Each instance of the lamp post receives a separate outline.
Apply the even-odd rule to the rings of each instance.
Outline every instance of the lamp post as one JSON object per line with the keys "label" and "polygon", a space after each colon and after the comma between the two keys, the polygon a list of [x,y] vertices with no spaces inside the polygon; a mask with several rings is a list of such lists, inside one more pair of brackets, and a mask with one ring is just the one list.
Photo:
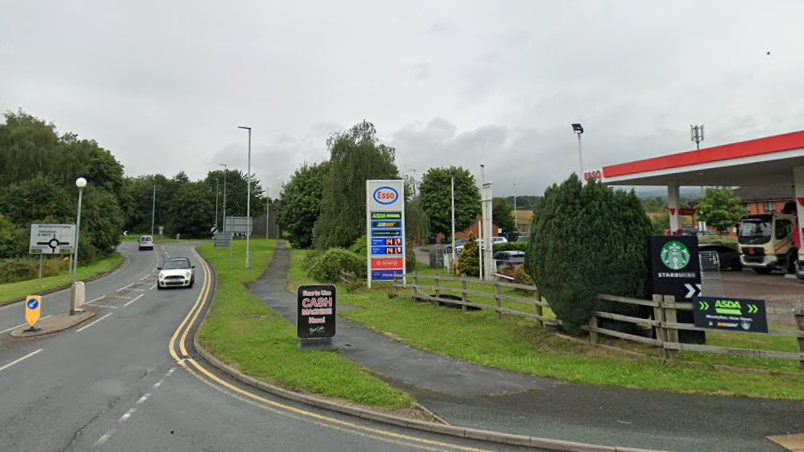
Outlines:
{"label": "lamp post", "polygon": [[223,232],[226,232],[226,195],[226,179],[228,171],[228,167],[227,164],[218,164],[224,167],[224,180],[223,201],[222,206],[223,228]]}
{"label": "lamp post", "polygon": [[517,217],[517,202],[516,197],[517,199],[516,192],[516,184],[515,182],[513,183],[514,189],[514,228],[517,232],[518,234]]}
{"label": "lamp post", "polygon": [[[153,186],[152,205],[152,220],[151,231],[151,235],[152,237],[154,233],[155,213],[155,197],[156,185]],[[80,190],[79,193],[80,195]]]}
{"label": "lamp post", "polygon": [[583,168],[582,147],[581,142],[581,136],[584,132],[583,126],[579,123],[572,123],[573,132],[577,135],[578,141],[579,165],[579,177],[582,182],[584,177],[583,173],[584,169]]}
{"label": "lamp post", "polygon": [[[704,125],[696,126],[690,124],[691,137],[691,141],[696,142],[696,149],[700,151],[700,144],[704,139]],[[703,185],[700,186],[701,194],[701,200],[704,196],[704,190]]]}
{"label": "lamp post", "polygon": [[220,179],[216,178],[216,191],[215,212],[215,216],[214,227],[217,233],[218,225],[218,207],[219,187],[219,180]]}
{"label": "lamp post", "polygon": [[72,288],[71,292],[70,315],[75,315],[76,309],[76,290],[78,249],[80,225],[82,198],[82,192],[88,181],[82,177],[77,178],[75,183],[78,190],[78,202],[77,207],[76,228],[73,252],[73,262],[74,268],[72,274]]}
{"label": "lamp post", "polygon": [[454,185],[454,179],[455,171],[450,169],[451,183],[451,244],[452,242],[451,251],[452,258],[451,262],[454,263],[455,261],[455,208]]}
{"label": "lamp post", "polygon": [[250,241],[251,229],[250,204],[251,174],[250,168],[251,164],[251,127],[245,126],[239,126],[238,129],[243,129],[248,131],[248,157],[247,182],[247,221],[246,246],[246,255],[245,268],[250,269]]}

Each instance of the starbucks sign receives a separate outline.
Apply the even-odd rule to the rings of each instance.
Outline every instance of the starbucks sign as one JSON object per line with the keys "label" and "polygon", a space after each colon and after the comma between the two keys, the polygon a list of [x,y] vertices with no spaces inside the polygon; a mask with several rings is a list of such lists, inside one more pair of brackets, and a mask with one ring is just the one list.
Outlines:
{"label": "starbucks sign", "polygon": [[693,236],[650,236],[649,241],[650,265],[652,288],[654,294],[672,295],[676,296],[678,301],[683,301],[690,292],[690,287],[698,286],[701,282],[697,237]]}

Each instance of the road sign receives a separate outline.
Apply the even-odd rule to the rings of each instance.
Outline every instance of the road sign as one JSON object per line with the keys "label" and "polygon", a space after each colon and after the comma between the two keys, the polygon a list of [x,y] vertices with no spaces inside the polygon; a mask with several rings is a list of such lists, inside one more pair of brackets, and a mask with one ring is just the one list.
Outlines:
{"label": "road sign", "polygon": [[231,237],[231,233],[227,232],[226,233],[220,232],[216,232],[214,235],[214,247],[227,247],[230,245]]}
{"label": "road sign", "polygon": [[404,208],[404,180],[367,180],[366,185],[367,211],[367,235],[371,240],[371,246],[367,248],[368,260],[368,286],[371,287],[371,281],[392,281],[395,275],[404,281],[405,277],[405,257],[406,253],[404,232],[405,228]]}
{"label": "road sign", "polygon": [[36,295],[31,295],[26,298],[25,307],[25,320],[32,329],[40,317],[41,307],[41,297]]}
{"label": "road sign", "polygon": [[74,224],[31,224],[29,247],[29,254],[72,254],[74,249],[75,233],[76,229]]}
{"label": "road sign", "polygon": [[765,305],[764,300],[740,299],[721,297],[698,297],[693,300],[693,313],[695,326],[704,328],[748,332],[755,332],[768,333]]}
{"label": "road sign", "polygon": [[336,334],[336,287],[332,285],[302,285],[297,288],[297,336],[301,339],[330,338]]}
{"label": "road sign", "polygon": [[251,218],[247,217],[238,217],[230,216],[226,217],[225,224],[225,231],[231,233],[245,233],[250,234],[252,229],[252,223]]}

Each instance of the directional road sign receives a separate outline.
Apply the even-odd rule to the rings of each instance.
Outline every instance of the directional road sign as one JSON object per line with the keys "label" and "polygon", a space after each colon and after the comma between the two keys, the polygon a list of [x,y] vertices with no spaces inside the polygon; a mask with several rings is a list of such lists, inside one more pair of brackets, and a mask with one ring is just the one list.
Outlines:
{"label": "directional road sign", "polygon": [[76,229],[74,224],[31,224],[29,247],[29,254],[72,254],[74,249],[75,233]]}
{"label": "directional road sign", "polygon": [[26,298],[25,307],[25,319],[28,324],[32,328],[39,319],[41,310],[41,297],[39,296],[33,295]]}

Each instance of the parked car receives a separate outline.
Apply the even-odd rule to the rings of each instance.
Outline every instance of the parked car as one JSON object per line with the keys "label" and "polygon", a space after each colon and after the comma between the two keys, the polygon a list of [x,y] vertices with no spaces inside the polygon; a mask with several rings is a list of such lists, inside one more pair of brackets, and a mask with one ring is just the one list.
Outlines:
{"label": "parked car", "polygon": [[138,243],[138,249],[141,250],[153,250],[154,246],[153,237],[149,235],[144,235],[139,238]]}
{"label": "parked car", "polygon": [[700,252],[716,252],[720,262],[720,269],[742,270],[743,266],[740,260],[740,254],[737,249],[726,245],[718,244],[700,244],[698,248]]}
{"label": "parked car", "polygon": [[193,287],[195,278],[195,266],[193,266],[188,258],[183,257],[172,258],[167,260],[162,267],[158,267],[159,273],[157,287],[160,290],[169,287],[185,287],[189,288]]}
{"label": "parked car", "polygon": [[[456,252],[459,253],[462,249],[462,245],[464,245],[467,241],[467,239],[463,238],[456,238],[455,241]],[[452,250],[452,243],[448,243],[446,247],[446,252],[451,254]]]}
{"label": "parked car", "polygon": [[517,250],[508,250],[495,253],[493,257],[497,271],[500,274],[508,276],[512,276],[515,268],[525,262],[525,252]]}
{"label": "parked car", "polygon": [[506,237],[500,236],[494,236],[496,237],[492,237],[492,245],[500,243],[507,243],[508,241]]}
{"label": "parked car", "polygon": [[[507,243],[507,239],[504,237],[499,236],[501,237],[492,237],[492,247],[494,244],[503,243]],[[463,250],[465,244],[465,240],[459,247],[456,243],[456,253],[461,253]],[[481,241],[481,239],[476,239],[476,243],[477,243],[481,246],[482,246]]]}
{"label": "parked car", "polygon": [[529,240],[529,235],[525,235],[523,236],[519,236],[513,241],[516,242],[528,242]]}

